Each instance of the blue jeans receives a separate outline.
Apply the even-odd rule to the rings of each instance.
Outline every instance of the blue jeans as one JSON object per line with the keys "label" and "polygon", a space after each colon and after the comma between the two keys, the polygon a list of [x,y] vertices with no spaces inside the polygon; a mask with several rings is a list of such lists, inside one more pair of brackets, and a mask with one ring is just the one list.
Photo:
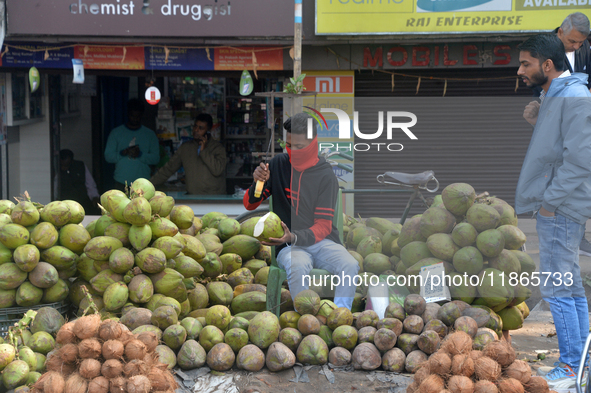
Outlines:
{"label": "blue jeans", "polygon": [[[540,289],[543,299],[549,303],[556,330],[560,353],[559,361],[567,364],[577,370],[579,366],[581,354],[589,331],[589,318],[587,301],[580,273],[578,249],[584,232],[584,226],[558,214],[553,217],[545,217],[538,213],[536,227],[539,238],[540,260]],[[552,273],[551,277],[547,280],[547,273]]]}
{"label": "blue jeans", "polygon": [[[359,269],[359,265],[357,261],[343,246],[329,239],[325,239],[315,244],[305,247],[296,246],[292,247],[288,246],[281,250],[277,257],[277,264],[286,271],[288,280],[290,293],[293,300],[298,293],[309,288],[309,274],[313,268],[324,269],[335,275],[346,278],[342,280],[340,285],[336,286],[334,302],[338,307],[344,307],[351,309],[356,288],[353,283],[353,279],[357,274]],[[345,279],[349,276],[350,280]]]}

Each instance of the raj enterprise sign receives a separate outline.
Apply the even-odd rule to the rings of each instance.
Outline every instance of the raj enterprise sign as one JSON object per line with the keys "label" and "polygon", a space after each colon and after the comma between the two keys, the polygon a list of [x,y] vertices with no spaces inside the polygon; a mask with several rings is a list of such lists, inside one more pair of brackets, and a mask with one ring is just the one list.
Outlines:
{"label": "raj enterprise sign", "polygon": [[[386,121],[386,137],[388,141],[392,140],[393,130],[398,129],[402,130],[410,140],[415,140],[419,139],[409,130],[417,123],[417,119],[416,115],[410,112],[400,111],[387,111],[385,115],[383,111],[378,111],[378,131],[368,134],[364,133],[359,130],[359,120],[358,113],[356,110],[353,114],[353,129],[356,137],[366,140],[375,140],[382,136],[384,129],[384,118]],[[338,122],[338,138],[342,140],[351,140],[351,121],[348,114],[344,110],[333,108],[320,108],[320,112],[313,110],[321,119],[326,126],[327,122],[321,113],[331,113],[337,116]],[[374,142],[372,143],[356,143],[351,145],[355,151],[364,151],[386,149],[389,151],[402,151],[404,146],[400,143],[392,143]],[[313,139],[313,118],[308,118],[307,138]],[[395,119],[410,119],[405,122],[395,121]],[[334,146],[323,146],[326,147],[336,147]],[[337,149],[341,150],[338,145]]]}

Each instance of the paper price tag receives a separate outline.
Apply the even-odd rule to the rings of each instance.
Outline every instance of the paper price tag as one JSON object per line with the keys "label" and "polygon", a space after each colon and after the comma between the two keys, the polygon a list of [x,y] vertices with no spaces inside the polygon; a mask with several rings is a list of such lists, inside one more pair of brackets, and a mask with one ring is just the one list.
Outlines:
{"label": "paper price tag", "polygon": [[420,273],[420,283],[422,284],[420,290],[420,295],[424,298],[427,303],[431,303],[446,300],[450,301],[451,299],[450,293],[448,288],[445,284],[445,271],[443,262],[433,265],[422,267]]}

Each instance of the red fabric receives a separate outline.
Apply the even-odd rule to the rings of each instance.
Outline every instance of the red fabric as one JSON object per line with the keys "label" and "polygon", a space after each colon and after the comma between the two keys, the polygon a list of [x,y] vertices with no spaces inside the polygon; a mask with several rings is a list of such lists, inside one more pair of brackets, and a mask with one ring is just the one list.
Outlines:
{"label": "red fabric", "polygon": [[318,151],[318,142],[316,136],[309,145],[303,149],[295,150],[290,149],[292,148],[286,148],[292,165],[298,172],[302,172],[307,169],[311,168],[319,162]]}
{"label": "red fabric", "polygon": [[323,240],[331,233],[332,229],[332,220],[322,219],[314,219],[314,225],[309,229],[314,233],[315,239],[315,244]]}
{"label": "red fabric", "polygon": [[330,217],[330,220],[332,220],[334,216],[334,209],[330,208],[327,208],[317,207],[315,212],[315,216],[325,216]]}
{"label": "red fabric", "polygon": [[250,203],[249,202],[249,197],[248,192],[244,194],[243,200],[243,204],[246,209],[250,211],[250,210],[254,210],[258,207],[259,207],[262,201],[262,199],[257,202],[252,204]]}

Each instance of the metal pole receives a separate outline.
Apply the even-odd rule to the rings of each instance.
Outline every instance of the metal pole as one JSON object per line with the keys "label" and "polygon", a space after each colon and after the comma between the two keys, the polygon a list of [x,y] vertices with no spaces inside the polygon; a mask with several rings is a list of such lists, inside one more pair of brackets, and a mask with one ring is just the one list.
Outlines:
{"label": "metal pole", "polygon": [[[295,0],[294,21],[294,79],[297,79],[301,74],[301,62],[302,40],[302,0]],[[292,115],[302,112],[303,103],[301,97],[294,97],[293,102]]]}

